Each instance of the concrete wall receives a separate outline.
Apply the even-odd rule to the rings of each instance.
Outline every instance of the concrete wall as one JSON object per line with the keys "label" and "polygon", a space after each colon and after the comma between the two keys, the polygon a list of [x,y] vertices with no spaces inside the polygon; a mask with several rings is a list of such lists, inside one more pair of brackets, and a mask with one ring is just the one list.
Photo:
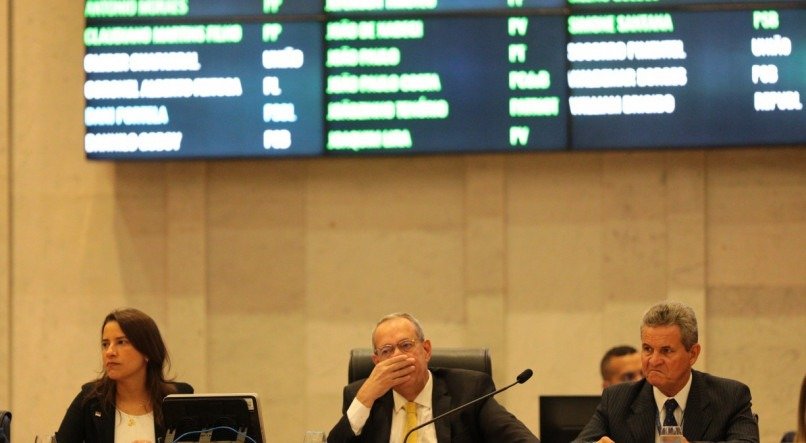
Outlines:
{"label": "concrete wall", "polygon": [[115,307],[135,306],[151,314],[159,323],[172,353],[176,378],[192,383],[198,391],[251,391],[260,393],[274,441],[295,441],[308,429],[329,429],[338,419],[349,348],[368,345],[371,326],[382,314],[403,309],[419,316],[435,346],[486,346],[492,349],[496,382],[506,384],[528,366],[536,376],[501,399],[537,433],[537,397],[541,394],[598,394],[598,359],[609,346],[619,343],[638,344],[638,321],[652,302],[675,298],[692,304],[699,314],[705,351],[697,368],[749,383],[765,441],[775,441],[795,424],[797,387],[806,368],[806,272],[806,150],[769,148],[652,152],[257,161],[137,163],[87,162],[83,154],[82,2],[66,1],[0,1],[0,369],[0,406],[13,410],[15,442],[55,430],[80,384],[93,378],[100,368],[99,335],[101,318]]}

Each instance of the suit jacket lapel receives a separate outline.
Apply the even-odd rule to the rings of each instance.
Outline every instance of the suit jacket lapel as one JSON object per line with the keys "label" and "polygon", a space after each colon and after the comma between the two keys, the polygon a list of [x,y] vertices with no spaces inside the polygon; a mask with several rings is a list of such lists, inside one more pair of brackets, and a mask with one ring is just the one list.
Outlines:
{"label": "suit jacket lapel", "polygon": [[701,375],[698,371],[692,371],[692,381],[682,423],[684,436],[690,441],[701,440],[710,424],[711,418],[705,412],[710,402],[705,389]]}
{"label": "suit jacket lapel", "polygon": [[394,406],[394,402],[391,390],[374,402],[370,416],[371,423],[366,423],[364,428],[370,432],[362,433],[362,441],[388,441],[391,434],[391,425]]}
{"label": "suit jacket lapel", "polygon": [[637,442],[645,442],[654,441],[655,437],[655,431],[654,429],[657,416],[657,408],[654,399],[652,387],[648,382],[644,382],[644,386],[636,397],[631,406],[631,414],[627,419],[627,426],[632,435],[632,441]]}
{"label": "suit jacket lapel", "polygon": [[116,411],[113,409],[104,408],[98,400],[89,405],[92,416],[92,420],[95,427],[96,435],[103,441],[114,441],[114,432]]}
{"label": "suit jacket lapel", "polygon": [[[451,397],[448,391],[447,386],[443,379],[438,377],[432,372],[433,381],[432,402],[432,414],[434,418],[450,410],[451,401]],[[450,424],[450,416],[435,422],[437,440],[441,443],[450,443],[451,439]]]}

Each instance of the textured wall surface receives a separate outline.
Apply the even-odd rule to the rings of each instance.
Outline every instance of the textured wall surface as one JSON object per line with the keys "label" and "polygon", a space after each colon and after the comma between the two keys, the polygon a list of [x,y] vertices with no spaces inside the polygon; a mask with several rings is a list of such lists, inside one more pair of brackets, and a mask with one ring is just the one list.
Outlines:
{"label": "textured wall surface", "polygon": [[486,346],[492,350],[496,383],[507,384],[526,366],[536,371],[532,380],[502,395],[502,401],[537,433],[537,395],[599,393],[598,359],[610,345],[638,343],[639,317],[652,302],[671,298],[691,303],[700,317],[704,352],[696,368],[749,383],[761,421],[762,441],[778,441],[782,432],[794,427],[797,388],[806,368],[806,265],[806,150],[802,148],[654,152],[255,161],[144,163],[87,162],[82,153],[82,5],[76,1],[0,3],[0,171],[0,406],[13,409],[15,441],[55,430],[80,384],[93,378],[100,367],[99,344],[100,320],[114,307],[135,306],[151,314],[160,325],[173,356],[173,374],[204,392],[246,391],[259,393],[275,441],[298,441],[306,429],[329,429],[339,416],[349,348],[368,346],[371,327],[383,313],[406,310],[420,317],[434,346]]}

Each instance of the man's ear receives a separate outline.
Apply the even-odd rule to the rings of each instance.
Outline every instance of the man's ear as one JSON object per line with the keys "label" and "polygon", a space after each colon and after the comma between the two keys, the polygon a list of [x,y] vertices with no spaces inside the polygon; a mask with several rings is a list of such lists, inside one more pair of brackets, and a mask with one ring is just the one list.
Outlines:
{"label": "man's ear", "polygon": [[426,358],[425,357],[426,362],[430,361],[432,348],[430,340],[426,339],[424,339],[422,345],[425,352]]}
{"label": "man's ear", "polygon": [[691,348],[689,352],[690,354],[690,366],[693,366],[697,360],[699,355],[701,351],[701,347],[699,343],[695,343]]}

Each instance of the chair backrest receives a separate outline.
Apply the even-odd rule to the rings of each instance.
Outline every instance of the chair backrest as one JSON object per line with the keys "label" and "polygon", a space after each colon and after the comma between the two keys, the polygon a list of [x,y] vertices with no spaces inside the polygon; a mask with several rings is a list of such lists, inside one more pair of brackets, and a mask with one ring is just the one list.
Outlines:
{"label": "chair backrest", "polygon": [[10,425],[12,414],[8,411],[0,410],[0,443],[11,443],[11,430]]}
{"label": "chair backrest", "polygon": [[[488,348],[433,348],[429,366],[433,367],[469,369],[486,373],[492,377],[492,367],[490,354]],[[357,348],[351,350],[348,369],[348,383],[367,378],[371,372],[374,365],[372,361],[372,350],[369,348]]]}

